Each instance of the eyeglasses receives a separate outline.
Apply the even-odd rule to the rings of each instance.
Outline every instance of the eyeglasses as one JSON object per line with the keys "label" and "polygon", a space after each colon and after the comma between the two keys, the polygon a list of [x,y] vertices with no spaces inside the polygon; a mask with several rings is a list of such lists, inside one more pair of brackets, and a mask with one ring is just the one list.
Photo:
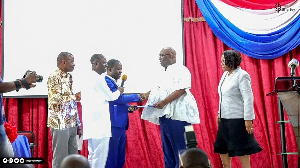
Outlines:
{"label": "eyeglasses", "polygon": [[159,58],[162,58],[166,56],[170,55],[172,54],[159,54]]}

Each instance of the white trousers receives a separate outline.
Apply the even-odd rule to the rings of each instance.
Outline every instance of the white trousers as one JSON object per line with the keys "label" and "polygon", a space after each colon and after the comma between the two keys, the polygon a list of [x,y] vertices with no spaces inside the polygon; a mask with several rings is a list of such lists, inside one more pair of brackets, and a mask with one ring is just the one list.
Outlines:
{"label": "white trousers", "polygon": [[110,137],[104,137],[106,138],[96,139],[88,139],[88,152],[89,150],[88,160],[91,167],[92,168],[105,168],[107,157],[108,156],[109,144]]}

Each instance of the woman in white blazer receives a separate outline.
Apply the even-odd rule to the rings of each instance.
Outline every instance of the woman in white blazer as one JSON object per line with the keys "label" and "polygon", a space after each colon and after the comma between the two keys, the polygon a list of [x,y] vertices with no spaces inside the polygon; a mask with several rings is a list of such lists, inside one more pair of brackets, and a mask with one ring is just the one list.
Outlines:
{"label": "woman in white blazer", "polygon": [[234,50],[228,50],[223,52],[221,59],[221,65],[224,72],[222,76],[218,87],[218,91],[220,99],[219,108],[217,119],[217,123],[219,124],[216,140],[214,144],[214,152],[219,153],[222,161],[225,168],[231,168],[231,157],[238,156],[242,164],[243,168],[250,168],[250,155],[261,151],[262,149],[254,138],[253,131],[253,121],[255,118],[253,103],[253,95],[251,85],[250,75],[239,66],[242,60],[240,53]]}

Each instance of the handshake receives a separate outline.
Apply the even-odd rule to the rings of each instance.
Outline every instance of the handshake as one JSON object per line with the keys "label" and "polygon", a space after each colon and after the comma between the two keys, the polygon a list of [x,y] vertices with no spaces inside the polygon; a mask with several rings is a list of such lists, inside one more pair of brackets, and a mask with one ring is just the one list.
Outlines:
{"label": "handshake", "polygon": [[142,93],[138,94],[139,96],[140,101],[142,102],[146,100],[147,99],[148,99],[150,92],[150,91],[146,93]]}
{"label": "handshake", "polygon": [[[150,91],[146,93],[140,93],[138,94],[140,101],[141,102],[142,102],[148,99],[150,92]],[[128,109],[129,112],[132,112],[138,109],[139,108],[135,105],[131,105]]]}
{"label": "handshake", "polygon": [[[140,101],[141,102],[146,101],[144,100],[148,99],[149,95],[150,95],[150,91],[146,93],[140,93],[138,94]],[[124,94],[124,87],[118,87],[117,91],[118,89],[122,95],[123,92]]]}

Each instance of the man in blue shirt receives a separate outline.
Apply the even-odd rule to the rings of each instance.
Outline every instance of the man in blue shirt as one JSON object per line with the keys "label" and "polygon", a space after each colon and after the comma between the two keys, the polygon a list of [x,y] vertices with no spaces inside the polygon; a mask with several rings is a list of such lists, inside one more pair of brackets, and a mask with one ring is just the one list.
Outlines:
{"label": "man in blue shirt", "polygon": [[[125,160],[126,136],[126,131],[128,128],[129,121],[128,120],[128,112],[132,112],[136,109],[126,103],[134,102],[138,102],[143,100],[139,94],[121,94],[117,100],[109,102],[109,106],[111,122],[111,126],[112,136],[109,143],[109,151],[107,160],[106,164],[106,168],[121,168],[124,166]],[[110,88],[113,93],[117,90],[118,86],[116,82],[121,77],[122,71],[122,64],[118,60],[112,59],[107,62],[108,65],[107,72],[105,79],[109,88]]]}

